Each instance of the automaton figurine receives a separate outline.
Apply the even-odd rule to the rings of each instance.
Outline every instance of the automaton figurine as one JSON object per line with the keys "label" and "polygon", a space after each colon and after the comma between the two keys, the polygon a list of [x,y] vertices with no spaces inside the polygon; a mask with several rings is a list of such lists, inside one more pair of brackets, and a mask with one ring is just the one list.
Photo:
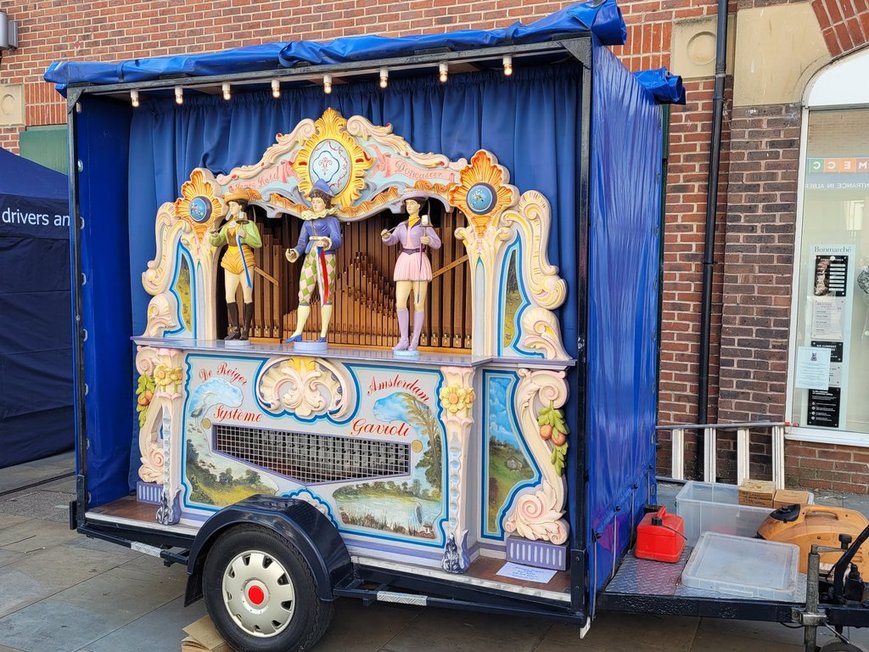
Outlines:
{"label": "automaton figurine", "polygon": [[293,264],[304,254],[299,283],[299,302],[296,327],[293,333],[286,341],[290,343],[301,343],[303,330],[310,315],[310,304],[315,287],[319,288],[321,304],[321,330],[318,343],[326,344],[329,324],[332,316],[337,263],[335,254],[342,244],[341,225],[335,214],[338,210],[330,205],[334,194],[326,181],[318,180],[310,192],[311,210],[304,211],[301,216],[304,221],[296,247],[287,249],[285,253],[287,259]]}
{"label": "automaton figurine", "polygon": [[[210,244],[216,247],[227,245],[227,250],[220,265],[224,269],[225,291],[229,325],[226,341],[248,341],[253,314],[253,284],[256,265],[253,249],[262,247],[261,237],[255,222],[249,219],[246,213],[248,202],[262,198],[256,190],[246,188],[231,192],[224,196],[224,200],[227,204],[227,219],[218,232],[210,232]],[[237,289],[240,284],[242,288],[244,305],[242,325],[239,327],[239,312],[236,300]]]}
{"label": "automaton figurine", "polygon": [[[396,307],[399,326],[400,338],[393,350],[397,353],[408,352],[413,353],[417,351],[424,319],[424,310],[428,287],[432,279],[432,268],[426,248],[439,249],[442,241],[430,224],[427,215],[420,216],[419,212],[424,198],[410,198],[405,201],[405,209],[409,217],[393,229],[380,232],[383,242],[388,245],[400,244],[401,248],[394,270],[393,279],[396,283]],[[414,295],[413,333],[409,338],[409,318],[408,301],[412,290]]]}

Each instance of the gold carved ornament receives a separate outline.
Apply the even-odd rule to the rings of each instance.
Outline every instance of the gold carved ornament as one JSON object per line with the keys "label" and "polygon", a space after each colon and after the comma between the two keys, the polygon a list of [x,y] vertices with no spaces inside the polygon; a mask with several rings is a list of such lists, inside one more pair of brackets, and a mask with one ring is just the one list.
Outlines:
{"label": "gold carved ornament", "polygon": [[449,197],[450,204],[460,209],[465,215],[476,231],[478,238],[482,240],[489,227],[502,211],[516,201],[516,189],[508,185],[509,175],[503,167],[495,163],[491,155],[483,150],[479,150],[472,158],[469,166],[460,171],[460,182],[450,190]]}
{"label": "gold carved ornament", "polygon": [[335,109],[329,108],[315,123],[315,133],[307,139],[295,158],[292,162],[292,166],[299,180],[299,190],[306,197],[314,184],[311,172],[311,158],[320,146],[331,141],[348,156],[349,169],[345,175],[347,179],[341,188],[332,187],[335,194],[332,201],[333,205],[342,209],[349,207],[360,196],[365,184],[365,172],[372,166],[374,161],[360,145],[354,137],[347,132],[347,122]]}
{"label": "gold carved ornament", "polygon": [[184,182],[181,187],[182,196],[175,201],[175,213],[181,219],[189,223],[200,240],[211,226],[223,216],[225,210],[221,201],[216,195],[213,185],[206,180],[201,169],[197,169],[192,172],[189,180]]}

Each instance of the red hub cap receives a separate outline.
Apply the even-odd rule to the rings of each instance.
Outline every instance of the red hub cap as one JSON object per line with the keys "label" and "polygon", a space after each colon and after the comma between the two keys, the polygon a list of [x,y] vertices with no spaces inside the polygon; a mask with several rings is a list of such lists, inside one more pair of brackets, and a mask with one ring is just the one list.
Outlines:
{"label": "red hub cap", "polygon": [[261,605],[265,598],[265,594],[262,588],[258,586],[254,585],[248,589],[248,598],[251,603],[255,605]]}

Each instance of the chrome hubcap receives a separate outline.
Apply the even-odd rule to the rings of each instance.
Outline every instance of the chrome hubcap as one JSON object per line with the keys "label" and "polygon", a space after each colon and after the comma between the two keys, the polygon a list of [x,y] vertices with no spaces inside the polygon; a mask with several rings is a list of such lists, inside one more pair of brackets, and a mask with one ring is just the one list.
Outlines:
{"label": "chrome hubcap", "polygon": [[292,619],[295,605],[295,594],[293,585],[286,570],[278,560],[260,551],[246,551],[236,556],[227,567],[224,573],[222,584],[223,597],[227,610],[237,625],[250,635],[261,637],[275,636],[285,629]]}

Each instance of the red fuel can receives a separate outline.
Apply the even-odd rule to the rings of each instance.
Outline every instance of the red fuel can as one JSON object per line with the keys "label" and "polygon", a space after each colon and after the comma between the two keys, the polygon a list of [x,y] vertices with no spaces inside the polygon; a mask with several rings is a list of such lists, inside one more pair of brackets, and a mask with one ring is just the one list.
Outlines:
{"label": "red fuel can", "polygon": [[667,513],[666,508],[661,507],[655,512],[650,512],[644,516],[637,528],[637,536],[635,548],[635,555],[639,558],[673,563],[678,561],[685,545],[684,526],[684,521],[682,517]]}

